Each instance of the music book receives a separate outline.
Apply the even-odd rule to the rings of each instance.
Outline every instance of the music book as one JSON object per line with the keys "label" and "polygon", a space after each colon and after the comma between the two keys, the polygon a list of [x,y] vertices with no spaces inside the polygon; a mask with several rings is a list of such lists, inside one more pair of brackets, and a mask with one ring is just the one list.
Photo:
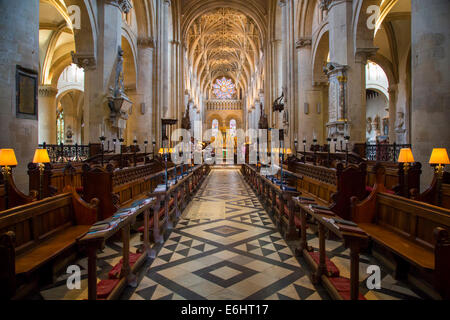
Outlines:
{"label": "music book", "polygon": [[315,204],[310,206],[313,207],[315,209],[324,210],[328,211],[331,209],[328,207],[323,206]]}
{"label": "music book", "polygon": [[295,198],[298,199],[300,202],[300,200],[309,201],[315,201],[315,199],[301,196],[299,196]]}

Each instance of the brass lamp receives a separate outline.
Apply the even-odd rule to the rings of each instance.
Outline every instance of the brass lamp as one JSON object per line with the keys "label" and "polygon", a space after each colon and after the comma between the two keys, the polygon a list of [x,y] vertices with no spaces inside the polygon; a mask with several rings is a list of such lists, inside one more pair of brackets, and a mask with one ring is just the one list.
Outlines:
{"label": "brass lamp", "polygon": [[398,160],[399,163],[403,163],[405,172],[405,174],[409,167],[409,164],[414,162],[414,158],[412,152],[410,148],[402,148],[399,155]]}
{"label": "brass lamp", "polygon": [[9,176],[11,173],[11,166],[17,166],[18,163],[13,149],[0,149],[0,166],[2,166],[2,173],[4,177],[5,189],[5,209],[9,209],[9,201],[8,197],[9,187],[8,185],[9,181]]}
{"label": "brass lamp", "polygon": [[39,164],[40,177],[39,194],[39,199],[42,200],[43,198],[43,177],[45,169],[45,163],[50,163],[50,161],[47,149],[36,149],[35,154],[33,159],[33,163],[38,164]]}
{"label": "brass lamp", "polygon": [[442,175],[444,170],[444,165],[449,164],[450,164],[450,161],[446,148],[434,148],[431,155],[429,162],[429,164],[436,164],[436,172],[438,175]]}

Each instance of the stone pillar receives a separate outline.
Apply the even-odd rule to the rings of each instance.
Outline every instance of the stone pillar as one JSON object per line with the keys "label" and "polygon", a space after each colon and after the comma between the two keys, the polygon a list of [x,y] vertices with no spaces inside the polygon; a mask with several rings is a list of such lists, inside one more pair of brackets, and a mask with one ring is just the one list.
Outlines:
{"label": "stone pillar", "polygon": [[39,143],[56,144],[56,112],[57,114],[56,105],[56,101],[57,89],[51,86],[39,86]]}
{"label": "stone pillar", "polygon": [[[281,95],[282,91],[282,86],[283,80],[282,76],[283,71],[282,67],[283,63],[282,64],[283,59],[282,48],[282,40],[273,40],[271,44],[273,60],[271,61],[273,69],[272,75],[272,79],[273,83],[271,87],[273,100],[277,99]],[[269,126],[273,127],[277,126],[278,122],[278,114],[271,111],[272,109],[270,104],[268,109],[269,115]]]}
{"label": "stone pillar", "polygon": [[450,116],[449,109],[450,101],[449,97],[450,77],[449,70],[450,48],[450,6],[448,0],[432,0],[426,1],[412,0],[412,10],[411,14],[412,20],[412,46],[411,50],[412,62],[412,118],[411,129],[412,147],[415,160],[422,163],[422,172],[421,180],[423,189],[430,184],[433,174],[428,162],[433,147],[445,147],[450,153]]}
{"label": "stone pillar", "polygon": [[397,141],[396,140],[395,126],[396,120],[396,113],[397,91],[397,85],[395,84],[391,84],[393,85],[390,85],[388,90],[389,96],[389,143],[392,144]]}
{"label": "stone pillar", "polygon": [[39,69],[39,0],[19,1],[0,0],[0,40],[1,44],[0,49],[0,121],[2,130],[0,136],[0,148],[14,148],[18,164],[13,170],[13,177],[19,189],[24,192],[28,192],[27,164],[32,161],[35,150],[38,144],[38,119],[22,117],[16,113],[16,64],[38,73]]}
{"label": "stone pillar", "polygon": [[80,67],[84,69],[85,73],[84,121],[85,125],[84,130],[84,145],[90,142],[98,144],[99,138],[100,128],[102,124],[106,123],[106,137],[116,134],[116,129],[109,126],[108,120],[110,111],[107,104],[106,96],[110,94],[109,89],[113,84],[111,79],[115,79],[115,68],[118,50],[121,40],[122,10],[128,10],[125,6],[129,1],[106,0],[98,8],[98,22],[97,57],[83,55],[82,53],[73,55],[73,61]]}
{"label": "stone pillar", "polygon": [[294,138],[301,142],[306,137],[308,144],[312,142],[313,138],[313,132],[315,132],[319,143],[324,143],[323,130],[323,109],[322,92],[321,88],[313,87],[312,82],[311,53],[311,37],[304,37],[299,39],[296,43],[298,63],[298,128]]}
{"label": "stone pillar", "polygon": [[152,100],[153,102],[153,56],[154,42],[152,38],[138,39],[138,76],[137,91],[132,95],[133,105],[133,111],[128,122],[128,130],[129,136],[132,140],[136,135],[139,145],[143,145],[146,140],[150,143],[155,136],[153,125],[153,114],[154,110]]}
{"label": "stone pillar", "polygon": [[[329,109],[330,123],[334,115],[338,117],[335,119],[339,122],[344,122],[348,121],[350,140],[353,143],[364,143],[365,141],[366,90],[365,85],[365,66],[368,57],[376,52],[376,48],[361,48],[354,50],[352,27],[352,1],[346,0],[341,1],[331,1],[323,2],[324,10],[328,10],[328,16],[330,28],[330,64],[328,64],[328,72],[329,76],[335,75],[338,82],[330,80],[329,97]],[[339,123],[335,126],[338,131],[338,139],[342,139],[343,132],[339,131],[343,124]],[[338,114],[332,115],[335,109]],[[339,107],[333,108],[338,103]]]}

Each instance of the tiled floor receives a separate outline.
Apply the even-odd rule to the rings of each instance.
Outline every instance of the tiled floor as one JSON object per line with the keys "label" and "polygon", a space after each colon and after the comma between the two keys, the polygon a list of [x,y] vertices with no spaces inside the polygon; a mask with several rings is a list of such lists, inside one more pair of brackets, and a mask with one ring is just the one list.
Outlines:
{"label": "tiled floor", "polygon": [[[138,275],[138,284],[136,288],[127,287],[121,298],[134,300],[179,299],[195,300],[286,299],[304,300],[309,299],[329,299],[329,295],[321,285],[313,285],[310,279],[310,268],[303,259],[294,256],[291,248],[295,248],[296,242],[286,243],[274,225],[252,190],[244,181],[238,170],[232,169],[214,169],[183,213],[182,218],[171,232],[166,235],[166,240],[159,248],[157,257],[147,262]],[[362,256],[360,269],[361,291],[367,299],[416,299],[421,297],[406,285],[394,280],[382,267],[382,289],[369,291],[365,286],[366,270],[368,264],[379,264],[371,257]],[[68,291],[65,284],[66,275],[61,276],[55,284],[41,291],[41,299],[86,299],[86,272],[83,270],[83,279],[82,290]],[[99,256],[98,278],[106,278],[107,273],[120,258],[121,243],[110,243]],[[327,241],[328,256],[339,268],[342,276],[349,277],[349,253],[340,242]],[[310,246],[318,248],[318,238],[311,232],[308,236]],[[133,238],[132,245],[137,247],[140,241],[137,234]],[[78,263],[82,269],[86,271],[86,259],[82,259]]]}

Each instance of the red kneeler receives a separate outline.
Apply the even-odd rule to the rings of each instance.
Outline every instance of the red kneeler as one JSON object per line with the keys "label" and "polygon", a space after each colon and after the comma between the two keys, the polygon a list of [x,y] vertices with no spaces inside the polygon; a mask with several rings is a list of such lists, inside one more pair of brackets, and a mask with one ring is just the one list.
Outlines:
{"label": "red kneeler", "polygon": [[[327,271],[331,278],[332,277],[339,277],[340,273],[339,269],[336,266],[327,256],[326,258],[326,265]],[[319,265],[320,257],[320,255],[318,251],[313,251],[315,252],[308,252],[308,253],[317,265]]]}
{"label": "red kneeler", "polygon": [[[123,259],[121,259],[119,263],[115,265],[111,271],[108,274],[109,279],[117,279],[119,278],[123,263]],[[130,251],[129,258],[130,267],[133,267],[134,265],[140,257],[141,257],[142,253],[131,253]]]}
{"label": "red kneeler", "polygon": [[[301,219],[296,215],[294,215],[294,221],[295,225],[298,230],[301,230]],[[290,211],[288,205],[285,204],[283,214],[288,217],[289,220],[290,215]],[[276,201],[277,203],[277,207],[280,208],[280,201],[277,197]],[[306,224],[306,229],[308,229],[308,224]]]}
{"label": "red kneeler", "polygon": [[[333,285],[344,300],[350,300],[351,295],[350,288],[350,279],[341,277],[330,277],[332,278],[328,278],[332,285]],[[366,300],[366,298],[360,293],[359,292],[358,300]]]}
{"label": "red kneeler", "polygon": [[101,280],[97,285],[97,299],[100,300],[105,300],[108,296],[114,289],[116,287],[120,280],[118,279],[104,279],[106,280]]}

